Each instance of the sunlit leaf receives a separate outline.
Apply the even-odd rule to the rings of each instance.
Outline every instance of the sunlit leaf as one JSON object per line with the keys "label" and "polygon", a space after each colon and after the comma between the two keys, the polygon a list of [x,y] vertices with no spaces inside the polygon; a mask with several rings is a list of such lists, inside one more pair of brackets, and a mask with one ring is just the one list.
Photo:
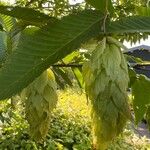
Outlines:
{"label": "sunlit leaf", "polygon": [[150,8],[149,7],[145,7],[139,6],[141,7],[137,7],[136,10],[137,14],[141,16],[150,16]]}
{"label": "sunlit leaf", "polygon": [[[6,98],[11,96],[19,92],[51,65],[57,62],[65,57],[72,52],[79,48],[81,44],[92,38],[100,35],[101,34],[105,34],[101,30],[101,25],[103,22],[103,15],[99,11],[89,10],[85,10],[74,15],[70,15],[63,18],[59,21],[52,25],[43,26],[42,29],[36,28],[28,28],[24,30],[19,40],[19,42],[16,48],[5,64],[4,64],[2,69],[0,71],[0,99]],[[150,32],[150,17],[141,17],[137,16],[135,17],[129,17],[113,22],[108,25],[106,29],[106,33],[114,33],[118,34],[127,33],[131,33],[140,31],[141,32]]]}
{"label": "sunlit leaf", "polygon": [[79,86],[81,87],[79,88],[83,88],[84,84],[83,86],[83,78],[82,73],[79,68],[75,67],[72,67],[72,70],[77,81]]}

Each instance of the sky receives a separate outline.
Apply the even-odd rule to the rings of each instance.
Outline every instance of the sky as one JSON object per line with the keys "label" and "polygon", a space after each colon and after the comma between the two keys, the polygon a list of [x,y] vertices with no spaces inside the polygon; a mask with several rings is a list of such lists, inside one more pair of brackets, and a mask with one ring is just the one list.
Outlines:
{"label": "sky", "polygon": [[68,1],[72,4],[74,4],[85,1],[83,0],[70,0]]}
{"label": "sky", "polygon": [[147,40],[141,40],[140,43],[138,41],[136,44],[132,44],[132,45],[128,42],[124,42],[124,45],[129,48],[138,46],[143,45],[145,45],[150,46],[150,35]]}
{"label": "sky", "polygon": [[[128,47],[129,48],[141,45],[146,45],[150,46],[150,35],[149,38],[146,40],[141,40],[140,44],[138,41],[137,43],[132,45],[128,42],[124,42],[124,45]],[[74,4],[85,1],[83,0],[70,0],[68,1],[72,4]],[[7,1],[12,4],[16,1],[14,0],[4,0]]]}

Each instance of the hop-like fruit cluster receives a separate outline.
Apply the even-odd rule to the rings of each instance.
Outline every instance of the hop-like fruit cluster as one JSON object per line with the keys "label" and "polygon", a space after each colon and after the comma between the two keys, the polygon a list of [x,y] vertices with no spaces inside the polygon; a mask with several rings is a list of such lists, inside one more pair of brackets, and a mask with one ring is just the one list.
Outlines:
{"label": "hop-like fruit cluster", "polygon": [[47,132],[48,132],[51,115],[51,111],[55,108],[57,101],[56,87],[55,80],[53,73],[53,72],[49,69],[44,72],[37,78],[26,88],[22,91],[21,96],[21,97],[25,99],[25,106],[26,114],[26,118],[30,126],[30,132],[32,137],[37,141],[39,141],[46,136]]}
{"label": "hop-like fruit cluster", "polygon": [[121,132],[128,118],[130,118],[130,114],[129,107],[127,101],[128,98],[127,93],[128,81],[129,81],[127,64],[125,59],[123,55],[119,43],[111,37],[107,37],[98,43],[96,47],[93,51],[90,60],[84,63],[83,68],[83,74],[85,82],[85,89],[88,96],[91,101],[92,112],[91,114],[93,123],[94,143],[97,150],[105,150],[110,142]]}

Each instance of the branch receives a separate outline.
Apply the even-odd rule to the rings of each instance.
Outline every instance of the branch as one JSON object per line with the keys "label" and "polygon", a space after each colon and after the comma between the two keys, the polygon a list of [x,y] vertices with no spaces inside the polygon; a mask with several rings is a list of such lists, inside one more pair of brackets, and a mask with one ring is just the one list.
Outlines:
{"label": "branch", "polygon": [[[82,64],[55,64],[51,66],[55,67],[82,67],[84,65]],[[149,64],[136,64],[133,66],[131,67],[135,68],[139,68],[143,70],[147,70],[148,69],[143,69],[139,67],[150,66],[150,62]]]}
{"label": "branch", "polygon": [[54,67],[82,67],[82,64],[53,64],[55,65],[51,65]]}

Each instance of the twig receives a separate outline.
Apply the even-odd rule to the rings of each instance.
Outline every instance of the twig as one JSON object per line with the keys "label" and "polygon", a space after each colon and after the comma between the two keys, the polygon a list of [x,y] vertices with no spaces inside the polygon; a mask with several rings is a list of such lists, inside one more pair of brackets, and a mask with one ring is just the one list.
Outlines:
{"label": "twig", "polygon": [[82,67],[82,64],[53,64],[55,65],[51,65],[54,67]]}
{"label": "twig", "polygon": [[103,27],[103,32],[106,33],[106,21],[109,14],[108,7],[108,0],[106,0],[106,1],[105,14],[103,22],[103,24],[102,29]]}
{"label": "twig", "polygon": [[[54,67],[82,67],[82,64],[53,64],[55,65],[51,65]],[[149,64],[136,64],[133,66],[131,67],[138,69],[144,70],[148,71],[148,69],[143,69],[139,67],[148,66],[150,66],[150,62]]]}

